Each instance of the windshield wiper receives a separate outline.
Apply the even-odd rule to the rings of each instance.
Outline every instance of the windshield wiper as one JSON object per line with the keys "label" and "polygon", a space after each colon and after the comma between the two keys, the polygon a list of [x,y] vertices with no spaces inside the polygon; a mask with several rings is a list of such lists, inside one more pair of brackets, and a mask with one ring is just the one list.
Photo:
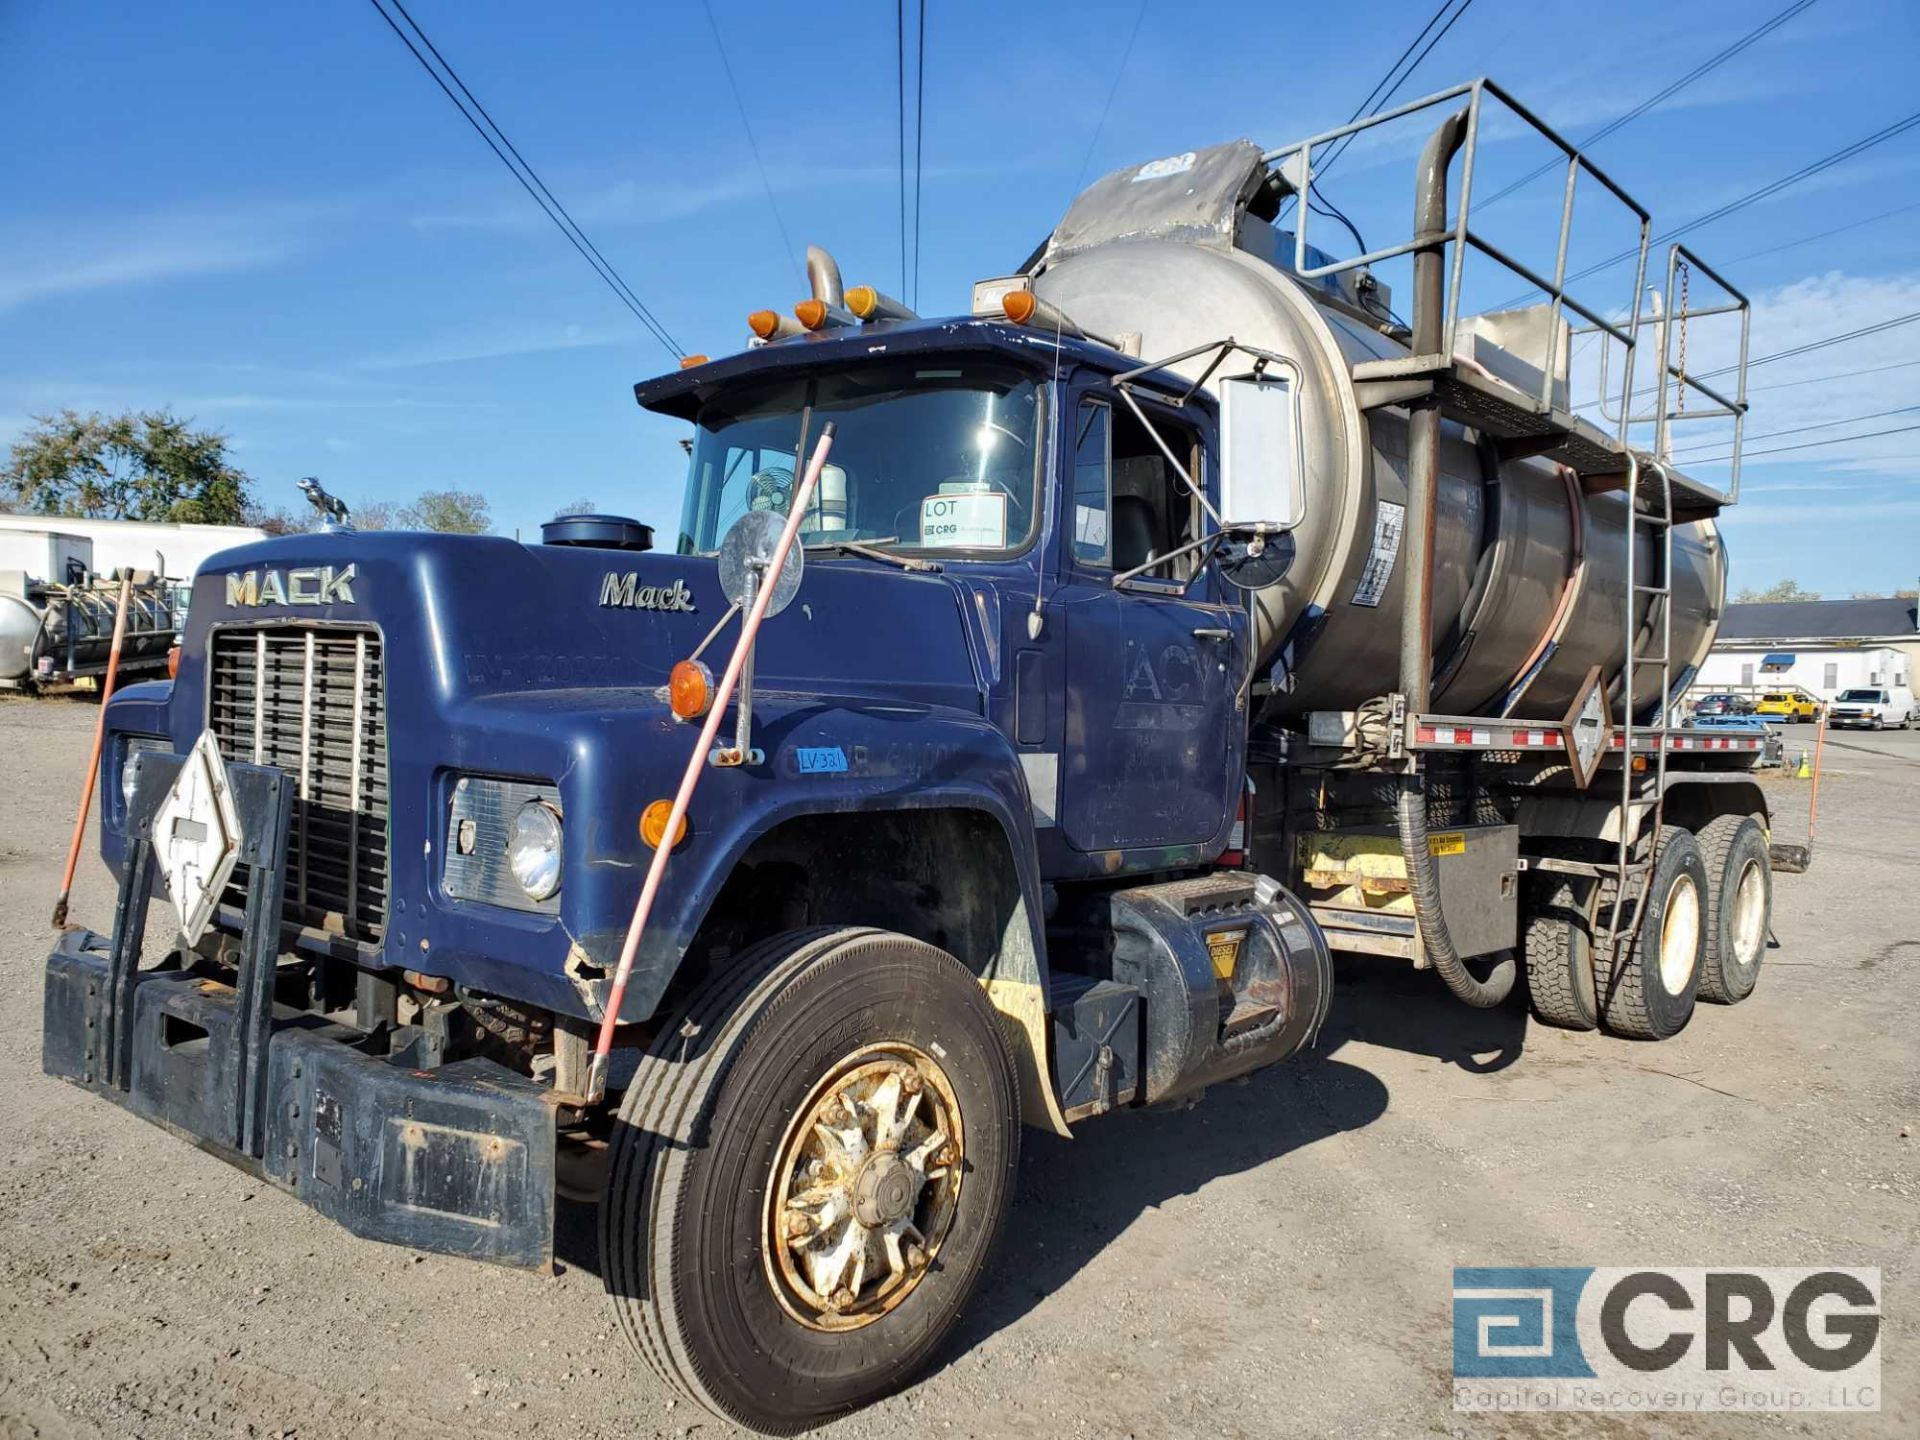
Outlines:
{"label": "windshield wiper", "polygon": [[890,552],[873,547],[884,544],[898,543],[899,536],[890,536],[867,542],[858,542],[850,540],[833,540],[804,544],[803,549],[811,553],[823,552],[852,554],[894,565],[905,570],[919,572],[936,572],[940,567],[935,563]]}

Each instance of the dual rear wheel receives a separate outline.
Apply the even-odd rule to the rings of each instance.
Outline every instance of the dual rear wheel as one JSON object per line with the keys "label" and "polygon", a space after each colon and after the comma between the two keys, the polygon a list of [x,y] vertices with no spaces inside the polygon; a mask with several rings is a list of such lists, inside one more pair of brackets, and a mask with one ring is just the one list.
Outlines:
{"label": "dual rear wheel", "polygon": [[1714,818],[1696,834],[1676,826],[1663,826],[1644,891],[1619,906],[1616,931],[1613,882],[1542,870],[1532,879],[1527,898],[1523,942],[1532,1008],[1542,1022],[1582,1031],[1601,1027],[1627,1038],[1665,1040],[1685,1026],[1698,999],[1731,1004],[1746,998],[1756,984],[1770,928],[1771,872],[1766,836],[1753,816],[1729,815]]}

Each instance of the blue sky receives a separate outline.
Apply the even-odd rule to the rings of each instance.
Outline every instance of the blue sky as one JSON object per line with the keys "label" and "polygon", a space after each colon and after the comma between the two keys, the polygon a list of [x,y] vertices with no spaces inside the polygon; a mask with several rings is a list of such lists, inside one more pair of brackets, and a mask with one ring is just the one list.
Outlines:
{"label": "blue sky", "polygon": [[[425,487],[481,490],[502,530],[530,533],[558,505],[581,497],[668,526],[677,513],[681,427],[638,412],[629,386],[672,362],[543,218],[364,0],[299,5],[0,2],[0,133],[7,135],[0,227],[0,444],[48,409],[168,406],[226,431],[268,503],[294,505],[294,479],[312,472],[349,499],[407,499]],[[852,282],[900,290],[893,7],[874,2],[796,6],[713,0],[773,188],[776,222],[701,6],[415,1],[411,11],[626,279],[686,349],[720,354],[743,343],[745,313],[802,296],[792,245],[827,244]],[[1100,122],[1136,13],[1135,0],[1049,5],[931,1],[928,29],[919,295],[923,312],[964,310],[973,278],[1008,272],[1044,237],[1085,175],[1243,134],[1273,145],[1340,123],[1433,10],[1431,0],[1350,7],[1148,3],[1109,113]],[[1920,6],[1819,0],[1774,33],[1599,145],[1594,156],[1666,226],[1695,217],[1920,109]],[[1756,356],[1920,309],[1920,211],[1870,218],[1920,201],[1920,128],[1687,238],[1754,297]],[[1402,93],[1402,99],[1487,72],[1580,140],[1784,7],[1788,0],[1584,3],[1476,0]],[[1920,431],[1755,459],[1727,528],[1738,587],[1790,576],[1830,595],[1911,585],[1920,569]],[[1751,435],[1920,405],[1920,323],[1755,370]],[[1410,136],[1354,147],[1326,184],[1377,245],[1411,208]],[[1489,211],[1488,228],[1534,253],[1558,211],[1551,177]],[[1750,443],[1752,449],[1920,423],[1919,412]],[[1534,151],[1490,143],[1485,187],[1532,167]],[[1590,254],[1619,248],[1596,206]],[[1815,378],[1868,365],[1903,367],[1822,385]],[[1519,287],[1484,278],[1473,293],[1498,301]],[[1624,301],[1631,275],[1615,270],[1603,299]]]}

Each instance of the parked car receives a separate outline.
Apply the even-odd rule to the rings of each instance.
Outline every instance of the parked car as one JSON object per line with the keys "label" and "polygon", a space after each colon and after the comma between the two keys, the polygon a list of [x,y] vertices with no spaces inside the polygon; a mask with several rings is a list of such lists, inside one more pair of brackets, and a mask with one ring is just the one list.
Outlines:
{"label": "parked car", "polygon": [[1692,716],[1696,718],[1744,716],[1754,714],[1755,703],[1749,698],[1727,693],[1705,695],[1692,706]]}
{"label": "parked car", "polygon": [[1778,718],[1788,723],[1811,722],[1817,718],[1820,706],[1815,698],[1802,690],[1765,692],[1755,707],[1755,713],[1762,716]]}
{"label": "parked car", "polygon": [[1861,726],[1878,730],[1893,727],[1911,728],[1920,719],[1920,713],[1916,712],[1912,693],[1902,688],[1867,687],[1848,689],[1839,694],[1830,707],[1829,720],[1834,727]]}

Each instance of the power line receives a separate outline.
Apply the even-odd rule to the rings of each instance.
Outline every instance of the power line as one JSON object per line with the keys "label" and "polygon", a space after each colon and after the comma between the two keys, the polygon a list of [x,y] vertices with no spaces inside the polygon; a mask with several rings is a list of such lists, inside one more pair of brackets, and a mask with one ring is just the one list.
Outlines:
{"label": "power line", "polygon": [[1079,194],[1124,75],[1147,9],[1148,0],[1141,0],[1098,121],[1091,136],[1073,187],[1073,197]]}
{"label": "power line", "polygon": [[[1815,0],[1798,0],[1654,95],[1581,141],[1578,148],[1585,151],[1689,86],[1811,5]],[[1482,210],[1551,171],[1563,168],[1566,162],[1556,157],[1482,201],[1476,201],[1476,207]]]}
{"label": "power line", "polygon": [[[1439,9],[1365,100],[1348,123],[1360,117],[1359,111],[1364,109],[1369,117],[1384,109],[1430,53],[1472,4],[1474,0],[1464,0],[1406,67],[1396,80],[1393,72],[1447,10],[1454,0],[1444,0]],[[1316,178],[1322,177],[1343,154],[1359,132],[1353,132],[1335,143],[1327,159],[1318,169]],[[1381,88],[1391,80],[1391,85],[1381,94]]]}
{"label": "power line", "polygon": [[[1920,409],[1920,405],[1910,405],[1838,419],[1776,430],[1742,437],[1743,452],[1746,441],[1775,438],[1910,413]],[[1677,447],[1674,453],[1678,455],[1692,450],[1711,449],[1724,445],[1728,437],[1697,441],[1693,445]]]}
{"label": "power line", "polygon": [[[1783,359],[1792,358],[1860,338],[1910,324],[1920,319],[1920,310],[1789,348],[1749,359],[1746,366],[1748,370]],[[1784,382],[1777,386],[1750,387],[1749,392],[1843,378],[1916,364],[1920,361],[1908,361],[1839,373],[1807,381]],[[1737,363],[1697,374],[1689,374],[1686,379],[1694,381],[1706,380],[1737,371],[1741,368]],[[1640,399],[1656,393],[1661,386],[1657,384],[1632,391],[1631,399]],[[1597,400],[1580,403],[1575,409],[1591,408],[1603,402]]]}
{"label": "power line", "polygon": [[798,251],[794,246],[786,228],[744,104],[710,0],[703,0],[703,7],[715,42],[719,57],[777,228],[783,252],[804,284],[804,275],[800,268]]}
{"label": "power line", "polygon": [[896,29],[897,133],[899,225],[901,265],[900,295],[904,298],[908,295],[906,173],[905,72],[904,64],[905,0],[896,0]]}
{"label": "power line", "polygon": [[[1649,249],[1662,245],[1765,199],[1858,155],[1920,124],[1920,112],[1917,112],[1773,182],[1656,236],[1647,243]],[[1641,253],[1636,245],[1564,278],[1563,286],[1608,269]],[[1494,308],[1501,309],[1512,308],[1523,303],[1539,291],[1535,287]]]}
{"label": "power line", "polygon": [[[1774,447],[1752,452],[1742,451],[1742,461],[1763,456],[1850,443],[1916,431],[1920,431],[1920,424],[1916,424],[1857,435],[1840,437],[1781,447]],[[1689,464],[1695,466],[1722,462],[1733,459],[1731,454],[1691,460]]]}
{"label": "power line", "polygon": [[[1748,369],[1783,359],[1790,358],[1857,338],[1910,324],[1920,319],[1920,310],[1867,326],[1781,351],[1777,351],[1747,362]],[[1739,365],[1732,365],[1710,372],[1698,378],[1704,378],[1737,370]]]}
{"label": "power line", "polygon": [[1777,253],[1855,229],[1920,208],[1920,202],[1913,202],[1862,219],[1743,255],[1725,262],[1728,267]]}
{"label": "power line", "polygon": [[1806,379],[1777,382],[1767,385],[1747,387],[1749,394],[1822,383],[1916,366],[1920,366],[1920,359],[1916,359],[1869,367],[1864,367]]}
{"label": "power line", "polygon": [[373,7],[461,114],[523,188],[613,292],[663,346],[678,358],[685,352],[586,235],[481,104],[399,0],[390,1],[445,73],[446,79],[378,0],[369,0]]}
{"label": "power line", "polygon": [[923,167],[926,0],[919,0],[918,7],[915,102],[916,108],[914,176],[913,249],[913,299],[910,303],[917,311],[920,268]]}

